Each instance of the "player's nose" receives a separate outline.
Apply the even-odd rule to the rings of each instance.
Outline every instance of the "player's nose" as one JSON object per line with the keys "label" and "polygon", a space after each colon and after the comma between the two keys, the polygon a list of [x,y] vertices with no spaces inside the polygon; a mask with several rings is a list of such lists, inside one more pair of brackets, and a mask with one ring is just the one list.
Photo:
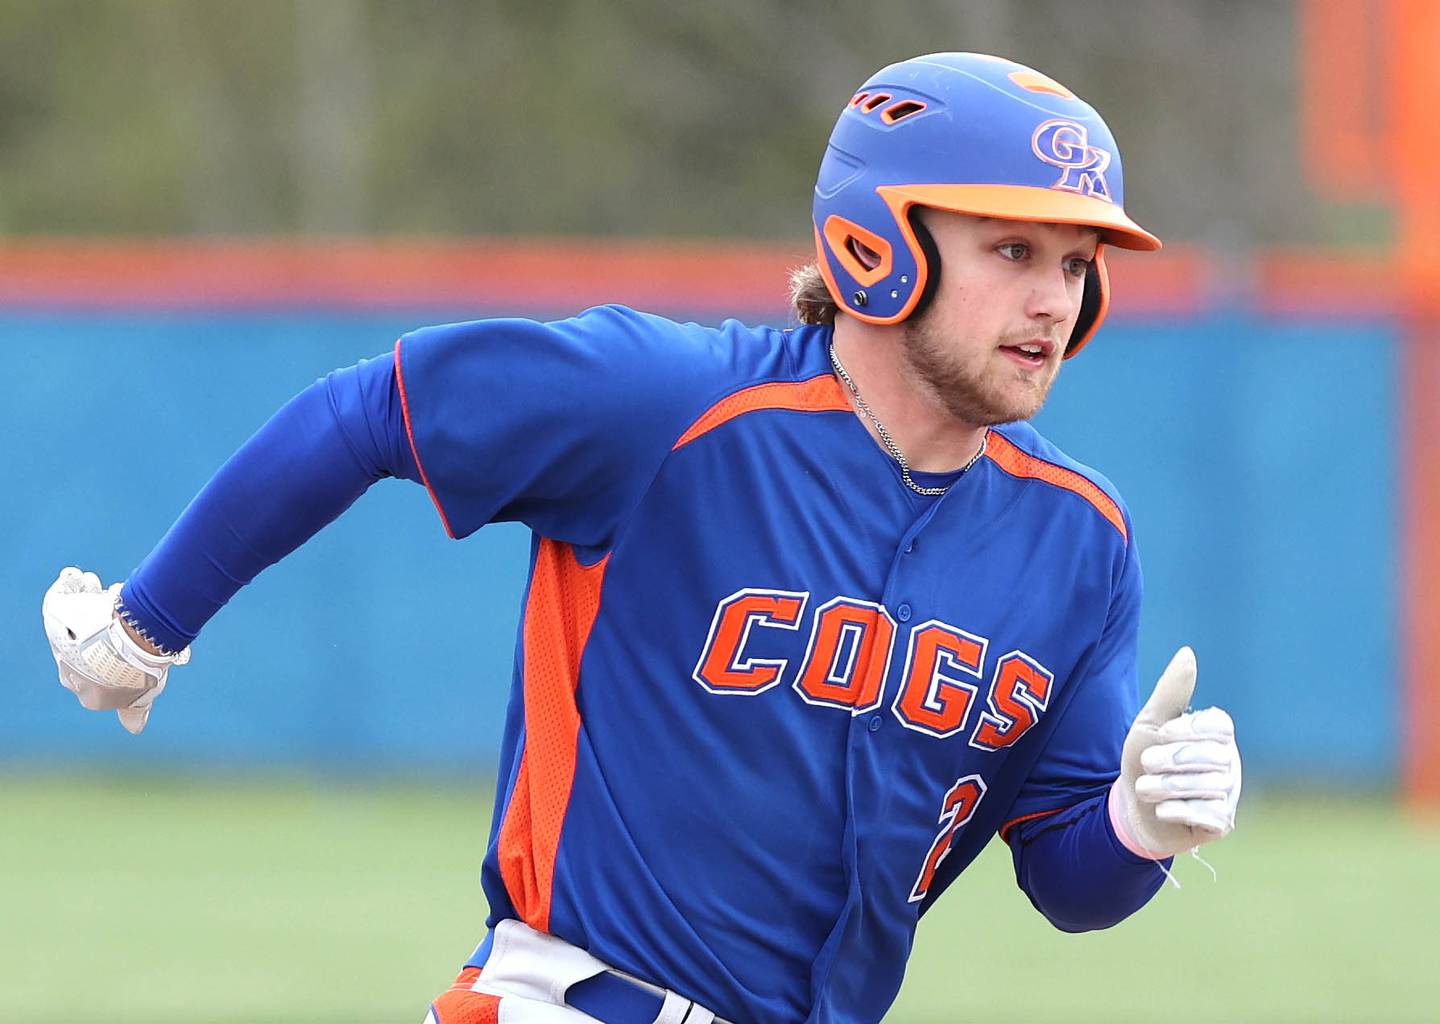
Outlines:
{"label": "player's nose", "polygon": [[1031,287],[1027,297],[1025,313],[1031,320],[1048,322],[1054,324],[1072,321],[1078,313],[1084,287],[1074,284],[1073,277],[1062,269],[1037,269],[1031,280]]}

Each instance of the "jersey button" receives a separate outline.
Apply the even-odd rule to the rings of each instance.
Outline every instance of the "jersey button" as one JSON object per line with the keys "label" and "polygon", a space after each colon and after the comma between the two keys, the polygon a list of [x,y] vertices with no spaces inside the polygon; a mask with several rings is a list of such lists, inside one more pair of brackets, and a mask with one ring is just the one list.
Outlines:
{"label": "jersey button", "polygon": [[897,618],[902,622],[907,622],[911,619],[912,610],[908,603],[901,603],[896,610]]}
{"label": "jersey button", "polygon": [[904,554],[909,554],[913,552],[914,546],[914,540],[907,542],[903,550]]}
{"label": "jersey button", "polygon": [[880,729],[882,722],[882,715],[878,713],[871,716],[868,723],[868,730],[873,733],[878,731]]}

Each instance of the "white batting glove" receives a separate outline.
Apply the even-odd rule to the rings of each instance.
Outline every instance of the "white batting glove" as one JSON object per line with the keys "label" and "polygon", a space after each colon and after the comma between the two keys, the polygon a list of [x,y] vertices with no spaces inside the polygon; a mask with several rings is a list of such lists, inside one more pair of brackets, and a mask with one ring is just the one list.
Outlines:
{"label": "white batting glove", "polygon": [[1223,709],[1212,707],[1196,712],[1186,711],[1195,687],[1197,668],[1194,652],[1187,646],[1178,650],[1131,727],[1123,747],[1121,776],[1111,787],[1108,810],[1118,838],[1133,854],[1159,860],[1224,836],[1233,830],[1243,777],[1233,721]]}
{"label": "white batting glove", "polygon": [[158,655],[142,649],[127,632],[115,613],[121,583],[104,590],[97,575],[67,566],[45,594],[42,609],[45,630],[58,667],[61,684],[75,694],[83,706],[91,710],[116,710],[122,726],[135,735],[145,727],[153,700],[163,691],[170,666],[186,664],[190,656],[189,647],[174,655]]}

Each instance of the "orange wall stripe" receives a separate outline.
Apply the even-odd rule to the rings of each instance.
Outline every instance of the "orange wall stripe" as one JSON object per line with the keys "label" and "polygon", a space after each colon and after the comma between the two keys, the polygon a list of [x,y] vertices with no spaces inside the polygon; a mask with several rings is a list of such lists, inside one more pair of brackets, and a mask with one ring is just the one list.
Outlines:
{"label": "orange wall stripe", "polygon": [[1080,474],[1026,453],[993,429],[988,435],[986,455],[1004,471],[1013,476],[1040,480],[1076,493],[1088,502],[1119,531],[1122,537],[1128,542],[1128,533],[1123,516],[1117,504],[1096,485]]}
{"label": "orange wall stripe", "polygon": [[1336,315],[1363,318],[1381,318],[1393,315],[1401,308],[1403,292],[1396,262],[1387,252],[1338,249],[1295,249],[1275,248],[1257,255],[1252,270],[1256,308],[1267,315],[1315,319]]}
{"label": "orange wall stripe", "polygon": [[1213,282],[1222,274],[1229,276],[1236,274],[1236,268],[1229,264],[1221,266],[1210,253],[1199,247],[1178,242],[1167,242],[1164,251],[1139,253],[1110,246],[1105,248],[1105,261],[1110,281],[1108,317],[1198,315],[1214,307]]}
{"label": "orange wall stripe", "polygon": [[[789,270],[813,258],[813,241],[792,244],[757,241],[667,241],[629,238],[549,239],[510,237],[447,239],[403,238],[37,238],[0,240],[0,303],[12,308],[175,309],[328,308],[382,310],[427,307],[495,309],[507,312],[568,311],[611,302],[698,315],[769,311],[780,315],[787,307]],[[1178,247],[1110,268],[1117,280],[1114,313],[1177,313],[1200,307],[1208,278],[1196,274],[1212,261],[1185,256]]]}
{"label": "orange wall stripe", "polygon": [[753,411],[775,409],[816,412],[827,411],[851,411],[850,403],[834,376],[828,373],[802,382],[777,382],[753,386],[734,393],[719,401],[699,417],[678,439],[671,450],[677,450],[711,430],[737,417]]}
{"label": "orange wall stripe", "polygon": [[0,303],[30,307],[174,308],[328,307],[399,310],[418,306],[497,307],[507,311],[570,310],[611,302],[725,314],[747,309],[783,311],[787,305],[789,270],[810,258],[804,246],[761,241],[687,242],[635,239],[531,239],[511,237],[448,239],[262,238],[200,238],[162,239],[9,239],[0,245]]}
{"label": "orange wall stripe", "polygon": [[569,546],[544,538],[537,555],[525,611],[523,685],[526,738],[521,763],[499,835],[498,860],[505,886],[522,921],[538,931],[548,932],[556,857],[575,774],[580,718],[575,698],[581,660],[600,606],[600,595],[608,556],[594,566],[581,566]]}
{"label": "orange wall stripe", "polygon": [[[376,310],[442,306],[525,312],[574,310],[605,301],[729,315],[745,308],[782,310],[787,272],[811,255],[773,244],[606,242],[469,239],[461,241],[346,240],[327,243],[297,239],[223,240],[22,239],[0,242],[0,302],[12,308],[159,309],[334,308]],[[1387,254],[1279,248],[1257,252],[1255,299],[1266,311],[1313,316],[1335,310],[1392,311],[1398,301],[1398,270]],[[1201,248],[1175,243],[1159,253],[1134,254],[1112,248],[1105,254],[1111,278],[1111,317],[1200,314],[1216,306],[1212,282],[1244,276],[1240,268],[1219,264]]]}

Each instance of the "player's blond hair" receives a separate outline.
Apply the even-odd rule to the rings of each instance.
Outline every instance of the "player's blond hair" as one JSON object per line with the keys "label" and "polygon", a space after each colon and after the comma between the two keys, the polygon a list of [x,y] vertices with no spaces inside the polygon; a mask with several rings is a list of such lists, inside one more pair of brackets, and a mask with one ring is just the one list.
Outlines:
{"label": "player's blond hair", "polygon": [[790,274],[790,296],[792,317],[801,324],[834,324],[838,308],[830,294],[817,262],[812,262],[793,269]]}

